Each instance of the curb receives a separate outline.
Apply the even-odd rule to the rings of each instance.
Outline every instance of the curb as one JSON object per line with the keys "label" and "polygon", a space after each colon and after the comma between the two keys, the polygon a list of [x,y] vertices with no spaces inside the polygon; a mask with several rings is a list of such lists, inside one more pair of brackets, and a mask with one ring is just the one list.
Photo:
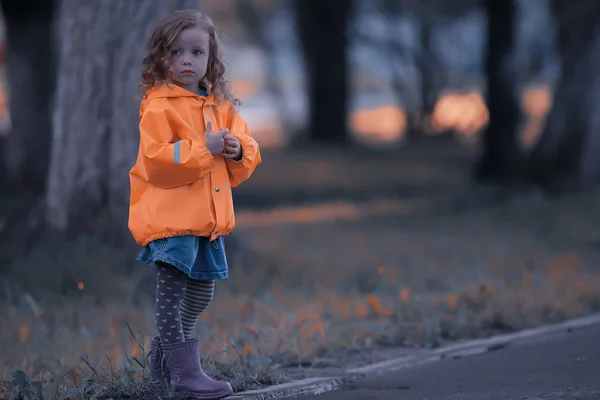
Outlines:
{"label": "curb", "polygon": [[378,375],[418,366],[449,358],[462,358],[502,349],[513,342],[528,339],[533,337],[555,333],[562,331],[588,327],[593,325],[600,324],[600,312],[588,316],[567,320],[563,322],[520,331],[512,333],[498,335],[483,339],[477,339],[453,344],[429,351],[423,354],[398,358],[346,370],[344,375],[336,377],[321,377],[298,380],[262,389],[241,392],[227,398],[227,400],[261,400],[290,398],[305,395],[318,395],[339,389],[343,384],[357,377],[369,375]]}
{"label": "curb", "polygon": [[320,395],[337,389],[343,385],[347,379],[343,377],[333,378],[335,377],[322,377],[320,378],[311,378],[294,381],[262,389],[248,391],[239,393],[229,397],[225,400],[256,400],[281,399],[295,397],[305,395]]}

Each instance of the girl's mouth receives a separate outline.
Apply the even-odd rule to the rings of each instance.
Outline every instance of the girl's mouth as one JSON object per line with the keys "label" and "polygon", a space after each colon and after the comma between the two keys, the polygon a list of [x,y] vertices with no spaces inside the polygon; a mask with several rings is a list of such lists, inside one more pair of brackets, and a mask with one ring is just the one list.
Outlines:
{"label": "girl's mouth", "polygon": [[184,74],[193,74],[195,73],[191,70],[185,70],[181,72]]}

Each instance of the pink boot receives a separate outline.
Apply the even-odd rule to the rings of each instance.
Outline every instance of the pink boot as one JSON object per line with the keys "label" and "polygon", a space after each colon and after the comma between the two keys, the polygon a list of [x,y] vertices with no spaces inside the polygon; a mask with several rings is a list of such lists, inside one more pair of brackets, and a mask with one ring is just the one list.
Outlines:
{"label": "pink boot", "polygon": [[166,363],[166,367],[170,372],[170,383],[175,390],[189,394],[193,399],[200,400],[218,400],[230,396],[233,392],[231,385],[227,382],[214,380],[206,375],[201,366],[200,357],[200,348],[198,339],[191,339],[182,343],[162,344],[163,357]]}
{"label": "pink boot", "polygon": [[170,374],[167,368],[163,358],[163,354],[161,346],[160,337],[157,336],[152,338],[151,350],[150,369],[151,372],[150,377],[150,384],[155,388],[162,386],[166,386],[170,379]]}

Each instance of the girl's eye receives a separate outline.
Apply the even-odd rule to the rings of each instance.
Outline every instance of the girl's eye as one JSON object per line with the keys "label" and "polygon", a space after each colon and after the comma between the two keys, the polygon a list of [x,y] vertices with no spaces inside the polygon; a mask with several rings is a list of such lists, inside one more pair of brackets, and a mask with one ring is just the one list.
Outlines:
{"label": "girl's eye", "polygon": [[198,56],[202,54],[202,51],[200,50],[194,50],[193,54],[194,56]]}
{"label": "girl's eye", "polygon": [[172,50],[171,53],[171,55],[175,56],[180,54],[180,51],[178,50]]}

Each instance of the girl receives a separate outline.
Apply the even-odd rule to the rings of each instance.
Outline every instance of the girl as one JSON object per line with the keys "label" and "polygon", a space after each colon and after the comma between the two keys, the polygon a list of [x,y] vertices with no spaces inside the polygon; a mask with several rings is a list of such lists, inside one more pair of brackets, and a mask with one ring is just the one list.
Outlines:
{"label": "girl", "polygon": [[199,340],[190,337],[197,319],[213,298],[214,281],[229,277],[223,237],[234,229],[234,214],[231,189],[250,177],[261,160],[258,144],[251,136],[247,126],[233,106],[240,103],[232,94],[224,77],[224,65],[221,59],[221,47],[213,21],[196,11],[177,11],[160,23],[150,38],[148,55],[145,59],[141,86],[143,98],[140,110],[140,144],[136,163],[129,173],[131,190],[129,218],[129,228],[136,241],[143,248],[138,257],[141,262],[157,266],[155,317],[158,335],[152,339],[151,382],[155,385],[165,380],[176,390],[191,393],[195,399],[221,399],[233,393],[229,382],[213,380],[203,372],[199,357]]}

